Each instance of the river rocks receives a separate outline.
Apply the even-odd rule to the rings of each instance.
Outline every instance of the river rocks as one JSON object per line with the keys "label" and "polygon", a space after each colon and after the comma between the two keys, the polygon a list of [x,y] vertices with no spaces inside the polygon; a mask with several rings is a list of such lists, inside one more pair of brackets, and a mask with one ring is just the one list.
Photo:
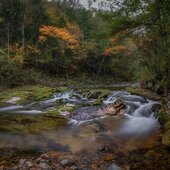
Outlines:
{"label": "river rocks", "polygon": [[29,168],[33,167],[33,163],[31,161],[27,161],[25,165],[28,169]]}
{"label": "river rocks", "polygon": [[71,118],[77,120],[77,121],[81,121],[88,120],[100,117],[108,115],[114,116],[115,115],[123,115],[124,113],[124,111],[126,107],[122,100],[117,100],[112,104],[110,104],[106,106],[93,106],[81,107],[77,109],[71,114]]}
{"label": "river rocks", "polygon": [[39,166],[41,169],[42,170],[52,170],[50,166],[46,163],[45,162],[41,162],[39,165]]}
{"label": "river rocks", "polygon": [[161,108],[161,104],[157,103],[156,103],[152,105],[152,109],[151,107],[152,112],[157,113],[159,112]]}
{"label": "river rocks", "polygon": [[20,159],[19,162],[19,166],[21,166],[25,164],[26,163],[26,159]]}
{"label": "river rocks", "polygon": [[105,110],[104,110],[106,114],[110,115],[114,115],[123,114],[123,112],[122,112],[125,108],[126,107],[122,100],[117,100],[112,104],[108,105]]}

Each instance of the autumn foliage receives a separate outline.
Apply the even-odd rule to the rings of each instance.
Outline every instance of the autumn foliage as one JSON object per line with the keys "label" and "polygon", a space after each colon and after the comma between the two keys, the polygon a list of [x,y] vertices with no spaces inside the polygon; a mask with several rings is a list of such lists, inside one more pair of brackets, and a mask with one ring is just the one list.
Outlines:
{"label": "autumn foliage", "polygon": [[36,47],[31,45],[27,45],[24,47],[23,48],[20,44],[16,43],[12,45],[9,48],[10,56],[10,60],[12,60],[18,64],[22,66],[24,63],[25,65],[25,61],[27,60],[27,57],[40,55],[40,50]]}
{"label": "autumn foliage", "polygon": [[40,34],[39,38],[39,42],[42,43],[44,43],[49,37],[61,39],[60,40],[66,43],[64,44],[66,45],[68,49],[69,48],[73,50],[77,48],[78,48],[79,44],[78,40],[76,38],[76,36],[75,36],[69,31],[65,28],[60,28],[52,26],[42,25],[39,29]]}

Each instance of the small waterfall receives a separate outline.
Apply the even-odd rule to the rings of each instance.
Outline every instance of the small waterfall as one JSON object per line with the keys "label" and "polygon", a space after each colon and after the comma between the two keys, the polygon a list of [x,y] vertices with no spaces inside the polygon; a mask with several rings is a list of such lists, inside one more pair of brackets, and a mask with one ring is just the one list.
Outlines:
{"label": "small waterfall", "polygon": [[130,135],[135,135],[133,134],[139,135],[149,133],[149,132],[154,130],[159,126],[157,121],[153,115],[154,114],[152,111],[152,105],[157,102],[155,102],[147,100],[140,96],[134,95],[129,94],[131,93],[123,92],[113,92],[112,95],[107,98],[104,102],[106,104],[112,103],[118,99],[118,98],[122,100],[123,100],[126,105],[126,118],[120,126],[117,132],[115,133],[119,134]]}

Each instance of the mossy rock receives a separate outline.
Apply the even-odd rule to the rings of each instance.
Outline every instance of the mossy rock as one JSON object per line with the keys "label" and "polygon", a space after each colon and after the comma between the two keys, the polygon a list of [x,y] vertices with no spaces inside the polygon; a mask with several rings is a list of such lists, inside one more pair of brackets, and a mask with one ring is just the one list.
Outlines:
{"label": "mossy rock", "polygon": [[16,104],[21,104],[27,101],[29,94],[29,92],[27,91],[18,90],[16,91],[11,90],[9,91],[4,91],[0,93],[0,101],[5,103],[12,99],[14,97],[18,98],[18,101],[17,99]]}
{"label": "mossy rock", "polygon": [[22,87],[11,89],[6,90],[1,92],[0,95],[0,100],[3,102],[8,102],[8,100],[12,99],[10,98],[16,97],[20,98],[17,102],[16,104],[23,104],[31,100],[38,101],[38,100],[42,100],[50,98],[55,91],[55,89],[54,88],[39,86],[24,86],[26,87]]}
{"label": "mossy rock", "polygon": [[68,88],[66,87],[61,87],[53,88],[44,86],[40,86],[36,85],[38,86],[28,86],[20,87],[12,89],[5,90],[1,92],[0,93],[0,101],[3,102],[7,102],[14,97],[18,98],[20,99],[16,101],[16,104],[24,104],[28,102],[29,101],[37,101],[44,100],[48,99],[52,97],[54,93],[59,92],[63,92],[68,91]]}
{"label": "mossy rock", "polygon": [[107,89],[94,89],[90,90],[87,89],[79,91],[82,93],[85,98],[90,99],[96,99],[96,101],[92,104],[95,105],[100,105],[103,101],[110,93],[111,91]]}
{"label": "mossy rock", "polygon": [[28,99],[36,100],[36,101],[48,99],[51,97],[52,97],[53,94],[55,90],[53,88],[47,87],[36,87],[38,88],[34,88],[34,89],[30,91],[30,93],[28,97],[30,98]]}
{"label": "mossy rock", "polygon": [[164,108],[161,108],[159,112],[158,113],[158,118],[161,125],[165,125],[166,123],[170,121],[170,116]]}
{"label": "mossy rock", "polygon": [[46,114],[51,115],[59,115],[63,112],[70,112],[71,113],[76,109],[82,106],[78,105],[74,106],[60,105],[58,105],[60,106],[55,106],[57,107],[50,109],[52,110],[48,110]]}
{"label": "mossy rock", "polygon": [[162,144],[166,147],[170,149],[170,121],[166,123],[163,128],[162,142]]}
{"label": "mossy rock", "polygon": [[57,129],[63,126],[67,123],[67,119],[66,119],[62,117],[49,117],[43,114],[32,115],[18,114],[3,114],[5,115],[0,115],[0,130],[1,132],[5,132],[13,134],[38,134],[45,131]]}

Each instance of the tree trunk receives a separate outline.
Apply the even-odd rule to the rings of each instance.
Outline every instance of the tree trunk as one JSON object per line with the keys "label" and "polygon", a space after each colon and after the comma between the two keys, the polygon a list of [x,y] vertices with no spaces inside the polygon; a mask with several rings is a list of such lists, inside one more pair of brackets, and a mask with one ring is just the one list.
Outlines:
{"label": "tree trunk", "polygon": [[23,17],[22,30],[22,48],[25,49],[25,24],[26,16],[25,13]]}
{"label": "tree trunk", "polygon": [[101,70],[105,60],[105,57],[103,57],[103,58],[98,71],[97,78],[99,77]]}
{"label": "tree trunk", "polygon": [[10,24],[8,22],[7,27],[7,48],[8,60],[9,62],[10,54]]}

